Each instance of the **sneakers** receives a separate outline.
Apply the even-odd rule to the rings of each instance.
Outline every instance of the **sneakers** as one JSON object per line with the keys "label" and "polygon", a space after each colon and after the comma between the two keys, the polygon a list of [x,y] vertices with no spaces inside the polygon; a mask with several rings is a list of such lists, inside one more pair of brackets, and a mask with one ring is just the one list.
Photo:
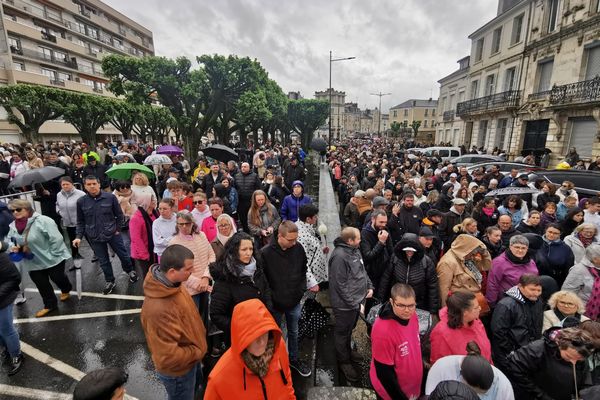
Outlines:
{"label": "sneakers", "polygon": [[26,302],[27,300],[23,293],[21,291],[21,294],[20,292],[14,302],[15,305],[20,305]]}
{"label": "sneakers", "polygon": [[358,351],[353,351],[355,350],[351,351],[350,358],[352,362],[360,363],[361,362],[365,359],[364,358]]}
{"label": "sneakers", "polygon": [[106,295],[111,294],[114,289],[116,286],[115,282],[106,282],[105,287],[103,290],[103,294]]}
{"label": "sneakers", "polygon": [[69,294],[71,293],[61,293],[60,296],[60,301],[63,302],[69,299],[71,295]]}
{"label": "sneakers", "polygon": [[44,309],[39,310],[35,315],[36,318],[40,318],[45,316],[49,313],[55,310],[56,310],[56,308],[50,309],[46,308],[42,308]]}
{"label": "sneakers", "polygon": [[139,276],[138,275],[135,271],[128,272],[129,278],[130,283],[134,283],[138,281],[139,280]]}
{"label": "sneakers", "polygon": [[23,354],[20,354],[19,356],[11,358],[10,361],[7,372],[8,376],[11,376],[16,374],[22,368],[24,357],[23,359]]}
{"label": "sneakers", "polygon": [[350,364],[348,363],[343,363],[345,364],[340,364],[340,370],[348,382],[357,382],[359,379],[359,375],[355,368]]}
{"label": "sneakers", "polygon": [[311,371],[307,364],[302,361],[298,360],[290,360],[290,367],[297,371],[302,377],[307,377],[311,375]]}

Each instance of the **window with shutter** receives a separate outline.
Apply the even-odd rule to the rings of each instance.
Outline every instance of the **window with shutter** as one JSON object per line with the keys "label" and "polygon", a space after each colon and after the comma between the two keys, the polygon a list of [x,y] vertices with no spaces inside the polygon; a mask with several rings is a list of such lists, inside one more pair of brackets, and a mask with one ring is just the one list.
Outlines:
{"label": "window with shutter", "polygon": [[571,133],[568,148],[575,147],[581,158],[590,158],[592,155],[592,150],[598,128],[597,123],[592,117],[583,117],[581,118],[576,118],[570,119],[571,125]]}
{"label": "window with shutter", "polygon": [[585,80],[589,80],[594,78],[600,75],[600,46],[596,46],[587,50],[587,56],[586,71]]}

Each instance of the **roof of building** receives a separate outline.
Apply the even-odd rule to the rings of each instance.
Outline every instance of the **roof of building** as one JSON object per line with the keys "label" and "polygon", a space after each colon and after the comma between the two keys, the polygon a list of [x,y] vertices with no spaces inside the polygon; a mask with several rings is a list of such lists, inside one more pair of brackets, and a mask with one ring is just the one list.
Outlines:
{"label": "roof of building", "polygon": [[414,108],[426,108],[437,107],[437,100],[429,99],[427,100],[411,99],[406,101],[391,108],[391,109]]}

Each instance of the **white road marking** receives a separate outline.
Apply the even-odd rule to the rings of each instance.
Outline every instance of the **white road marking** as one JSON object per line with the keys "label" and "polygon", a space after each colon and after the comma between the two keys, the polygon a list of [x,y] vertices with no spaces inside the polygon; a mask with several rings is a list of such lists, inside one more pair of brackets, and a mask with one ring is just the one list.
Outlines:
{"label": "white road marking", "polygon": [[23,387],[0,384],[0,394],[4,395],[8,395],[21,398],[40,400],[71,400],[72,396],[68,394],[28,388]]}
{"label": "white road marking", "polygon": [[141,312],[141,307],[136,309],[128,309],[112,311],[98,312],[75,314],[62,315],[45,317],[37,318],[32,318],[14,319],[13,322],[15,324],[28,323],[38,323],[55,321],[83,319],[104,317],[113,316],[133,314],[137,314]]}
{"label": "white road marking", "polygon": [[[143,296],[114,294],[104,295],[102,293],[88,292],[82,292],[82,297],[91,297],[108,299],[131,300],[139,301],[143,301],[145,297]],[[28,292],[33,292],[38,293],[38,290],[35,288],[26,288],[25,291]],[[75,297],[77,296],[77,291],[71,291],[70,294]],[[58,290],[54,290],[55,294],[59,294],[62,293]]]}

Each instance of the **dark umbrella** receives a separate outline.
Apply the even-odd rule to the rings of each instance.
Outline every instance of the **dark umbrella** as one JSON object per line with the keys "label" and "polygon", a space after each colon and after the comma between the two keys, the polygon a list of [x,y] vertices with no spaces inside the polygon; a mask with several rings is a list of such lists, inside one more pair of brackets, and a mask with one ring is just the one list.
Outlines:
{"label": "dark umbrella", "polygon": [[15,177],[10,183],[8,187],[11,188],[29,186],[33,186],[34,184],[43,183],[58,177],[65,175],[65,170],[61,168],[51,166],[47,166],[42,168],[29,170],[22,173]]}
{"label": "dark umbrella", "polygon": [[239,156],[234,150],[227,146],[219,144],[214,144],[202,150],[203,154],[206,156],[222,162],[235,161],[239,161]]}
{"label": "dark umbrella", "polygon": [[159,147],[156,151],[157,154],[178,155],[180,155],[184,153],[183,149],[177,146],[173,145],[164,145]]}
{"label": "dark umbrella", "polygon": [[533,189],[529,187],[513,187],[509,187],[493,190],[486,194],[486,196],[502,196],[513,195],[530,194],[537,193],[540,191],[537,189]]}
{"label": "dark umbrella", "polygon": [[318,152],[321,152],[326,150],[328,145],[326,141],[322,138],[320,137],[316,137],[311,141],[310,148]]}

